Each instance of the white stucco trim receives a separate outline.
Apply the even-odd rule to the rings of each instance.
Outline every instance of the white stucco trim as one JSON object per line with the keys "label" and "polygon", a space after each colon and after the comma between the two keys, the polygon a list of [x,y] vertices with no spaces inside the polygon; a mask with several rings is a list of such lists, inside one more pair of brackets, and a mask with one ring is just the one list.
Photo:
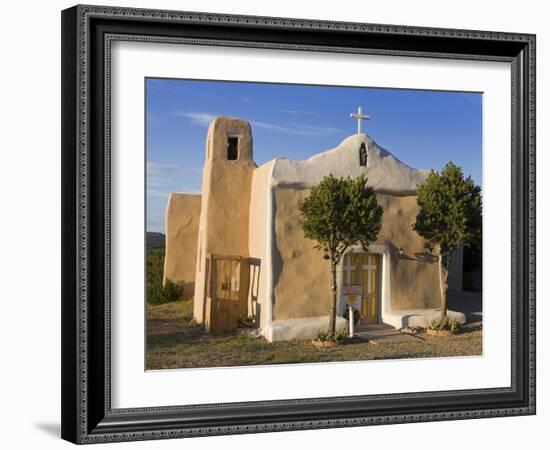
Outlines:
{"label": "white stucco trim", "polygon": [[[315,339],[321,330],[327,332],[329,323],[329,315],[322,316],[279,320],[274,320],[270,325],[270,334],[267,338],[269,342],[289,340],[298,339],[298,340]],[[336,330],[347,329],[347,320],[340,316],[336,316]]]}
{"label": "white stucco trim", "polygon": [[[399,160],[388,151],[380,146],[365,134],[356,134],[347,137],[342,141],[335,148],[318,153],[306,160],[293,160],[282,158],[277,160],[273,176],[273,183],[278,185],[295,186],[306,188],[319,184],[324,176],[331,174],[337,177],[344,176],[350,176],[354,178],[360,175],[367,176],[369,185],[377,192],[398,195],[414,195],[418,184],[425,180],[430,171],[413,168]],[[367,166],[359,166],[359,148],[364,143],[367,148]]]}
{"label": "white stucco trim", "polygon": [[[429,308],[427,309],[395,310],[396,311],[386,313],[384,323],[391,325],[398,329],[408,327],[421,327],[426,328],[429,326],[433,319],[439,319],[440,315],[440,308]],[[466,316],[464,313],[450,310],[447,310],[447,315],[450,319],[455,320],[461,325],[466,322]]]}
{"label": "white stucco trim", "polygon": [[[377,244],[370,244],[367,252],[381,255],[381,276],[380,280],[381,284],[379,317],[380,323],[386,323],[386,317],[391,315],[391,286],[390,282],[391,272],[391,254],[389,245]],[[342,290],[343,280],[343,271],[342,269],[344,256],[351,252],[364,252],[363,246],[357,245],[348,248],[342,257],[337,271],[338,301],[338,311],[342,315],[345,303]]]}

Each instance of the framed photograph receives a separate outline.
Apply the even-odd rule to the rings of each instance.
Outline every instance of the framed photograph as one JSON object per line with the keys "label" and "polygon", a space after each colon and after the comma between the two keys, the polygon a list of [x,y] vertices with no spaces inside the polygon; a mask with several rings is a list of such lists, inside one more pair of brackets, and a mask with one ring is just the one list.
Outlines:
{"label": "framed photograph", "polygon": [[62,437],[77,444],[535,414],[535,35],[525,34],[75,5],[62,15]]}

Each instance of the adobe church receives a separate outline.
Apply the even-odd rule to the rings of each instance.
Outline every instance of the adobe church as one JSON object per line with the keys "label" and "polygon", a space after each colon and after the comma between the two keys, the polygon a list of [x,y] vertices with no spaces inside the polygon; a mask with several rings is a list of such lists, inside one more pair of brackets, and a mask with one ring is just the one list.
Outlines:
{"label": "adobe church", "polygon": [[[299,203],[324,176],[366,176],[384,210],[381,231],[366,253],[361,247],[349,248],[338,271],[339,298],[337,330],[346,326],[345,311],[351,306],[360,318],[360,324],[384,323],[399,328],[414,325],[425,326],[437,313],[440,301],[438,261],[424,249],[422,238],[411,228],[417,215],[416,186],[425,180],[428,171],[410,168],[361,132],[361,120],[365,118],[360,111],[353,117],[358,119],[358,133],[347,137],[336,147],[304,160],[277,158],[258,167],[254,161],[252,131],[248,121],[218,116],[209,126],[206,141],[206,153],[202,182],[202,195],[171,193],[166,210],[166,251],[164,277],[182,286],[186,298],[194,297],[194,319],[208,330],[235,330],[240,320],[258,328],[268,341],[314,338],[321,329],[327,329],[331,295],[330,264],[314,246],[315,242],[305,238],[300,225]],[[449,289],[461,289],[462,272],[461,252],[456,252],[452,259]],[[449,315],[464,323],[464,315],[450,311]]]}

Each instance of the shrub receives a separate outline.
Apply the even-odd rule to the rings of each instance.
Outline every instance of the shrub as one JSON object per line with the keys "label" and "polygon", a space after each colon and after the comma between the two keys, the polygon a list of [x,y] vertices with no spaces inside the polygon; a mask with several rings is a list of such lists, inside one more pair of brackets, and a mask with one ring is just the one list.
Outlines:
{"label": "shrub", "polygon": [[183,288],[170,280],[167,280],[163,288],[163,292],[165,297],[168,302],[173,301],[179,300],[180,298],[183,293]]}
{"label": "shrub", "polygon": [[343,329],[336,331],[334,335],[334,341],[337,342],[343,342],[347,337],[347,331],[344,327]]}
{"label": "shrub", "polygon": [[450,321],[449,329],[453,332],[457,331],[460,325],[459,325],[458,321],[453,319],[453,320]]}
{"label": "shrub", "polygon": [[156,305],[170,302],[179,300],[183,292],[183,288],[169,280],[168,279],[164,287],[161,282],[157,282],[147,283],[147,302],[150,304]]}
{"label": "shrub", "polygon": [[317,336],[317,340],[320,342],[333,342],[340,343],[344,342],[347,337],[347,331],[345,328],[335,332],[334,334],[331,334],[327,331],[319,331],[318,335]]}
{"label": "shrub", "polygon": [[147,302],[152,305],[167,303],[173,301],[179,300],[183,293],[183,288],[168,279],[163,287],[163,277],[164,255],[162,252],[156,251],[149,251],[147,255]]}
{"label": "shrub", "polygon": [[439,331],[444,330],[448,330],[454,332],[458,330],[460,325],[456,319],[451,319],[445,318],[444,320],[438,319],[433,319],[429,327],[430,329]]}

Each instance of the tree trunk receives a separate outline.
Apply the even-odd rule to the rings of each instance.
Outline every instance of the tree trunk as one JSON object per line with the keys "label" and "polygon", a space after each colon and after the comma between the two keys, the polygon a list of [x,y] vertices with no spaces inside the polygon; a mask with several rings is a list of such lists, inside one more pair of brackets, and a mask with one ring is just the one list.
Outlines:
{"label": "tree trunk", "polygon": [[331,336],[335,335],[336,327],[336,314],[337,294],[337,290],[336,267],[336,262],[331,262],[332,286],[332,297],[330,313],[329,318],[329,326],[328,331]]}
{"label": "tree trunk", "polygon": [[450,255],[442,254],[440,252],[439,259],[440,283],[441,305],[441,313],[440,320],[442,321],[446,320],[447,316],[447,304],[448,278],[450,258]]}

